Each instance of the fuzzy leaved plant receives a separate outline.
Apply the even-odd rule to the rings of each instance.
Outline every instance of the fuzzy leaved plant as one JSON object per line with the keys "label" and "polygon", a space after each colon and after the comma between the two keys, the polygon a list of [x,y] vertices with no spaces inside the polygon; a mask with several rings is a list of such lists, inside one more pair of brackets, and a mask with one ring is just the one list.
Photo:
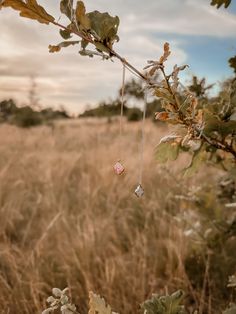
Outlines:
{"label": "fuzzy leaved plant", "polygon": [[183,86],[180,82],[179,77],[179,73],[185,69],[186,65],[178,67],[176,64],[171,73],[166,73],[165,64],[171,52],[167,42],[164,46],[164,52],[160,59],[156,61],[150,60],[145,68],[150,81],[157,76],[158,78],[157,82],[153,80],[149,87],[154,95],[162,100],[162,105],[163,111],[156,113],[156,119],[165,122],[173,124],[173,132],[169,135],[161,139],[156,151],[156,157],[159,162],[165,162],[169,160],[176,160],[181,152],[189,151],[192,155],[192,161],[185,170],[185,174],[191,174],[202,163],[210,163],[219,165],[236,175],[236,79],[232,80],[226,93],[219,99],[210,103],[205,99],[197,96],[191,91]]}
{"label": "fuzzy leaved plant", "polygon": [[[184,307],[181,303],[183,299],[184,293],[180,290],[170,295],[164,296],[153,295],[151,299],[144,302],[141,307],[144,314],[186,314]],[[47,300],[50,306],[41,313],[44,314],[52,313],[59,310],[63,314],[67,314],[78,313],[75,305],[71,303],[71,302],[68,296],[68,288],[61,290],[57,288],[52,289],[52,294]],[[113,312],[110,305],[106,303],[105,299],[98,295],[91,292],[89,294],[89,309],[88,314],[118,314]]]}

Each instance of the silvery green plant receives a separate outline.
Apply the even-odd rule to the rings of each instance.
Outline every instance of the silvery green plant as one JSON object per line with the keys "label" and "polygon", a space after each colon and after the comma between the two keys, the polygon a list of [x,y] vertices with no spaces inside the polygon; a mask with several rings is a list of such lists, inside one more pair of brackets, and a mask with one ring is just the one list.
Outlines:
{"label": "silvery green plant", "polygon": [[45,314],[52,313],[56,310],[61,310],[59,311],[63,314],[67,314],[78,313],[75,305],[71,303],[69,296],[67,294],[69,290],[68,288],[63,289],[65,290],[61,290],[58,288],[53,288],[52,291],[52,295],[47,298],[47,303],[49,303],[49,307],[42,312],[42,314]]}

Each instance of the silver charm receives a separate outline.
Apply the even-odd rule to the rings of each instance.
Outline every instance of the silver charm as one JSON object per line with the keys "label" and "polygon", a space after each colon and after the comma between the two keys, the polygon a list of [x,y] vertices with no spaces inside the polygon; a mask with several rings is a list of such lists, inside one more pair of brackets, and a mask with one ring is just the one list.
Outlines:
{"label": "silver charm", "polygon": [[140,198],[141,197],[144,195],[144,190],[142,186],[141,185],[140,183],[136,188],[134,193],[135,193],[136,196]]}
{"label": "silver charm", "polygon": [[124,166],[122,165],[120,161],[116,162],[116,163],[113,168],[114,168],[114,170],[117,175],[121,175],[125,170]]}

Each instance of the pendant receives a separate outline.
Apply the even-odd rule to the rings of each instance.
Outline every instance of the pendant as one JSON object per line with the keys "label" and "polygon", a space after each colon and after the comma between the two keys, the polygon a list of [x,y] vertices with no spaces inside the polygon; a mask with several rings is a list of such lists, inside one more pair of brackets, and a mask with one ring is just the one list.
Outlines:
{"label": "pendant", "polygon": [[122,165],[120,161],[116,162],[116,163],[113,168],[115,172],[117,175],[121,175],[125,170],[124,166]]}
{"label": "pendant", "polygon": [[134,192],[137,197],[139,198],[143,196],[144,194],[144,190],[142,186],[141,185],[140,183],[136,188]]}

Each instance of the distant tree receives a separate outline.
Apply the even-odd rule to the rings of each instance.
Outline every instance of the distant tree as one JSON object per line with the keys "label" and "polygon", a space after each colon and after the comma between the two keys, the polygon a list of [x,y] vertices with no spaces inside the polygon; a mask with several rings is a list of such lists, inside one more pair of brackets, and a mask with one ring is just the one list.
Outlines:
{"label": "distant tree", "polygon": [[17,111],[18,109],[15,103],[12,99],[8,100],[5,100],[1,102],[0,103],[0,121],[8,121],[12,115],[14,115]]}
{"label": "distant tree", "polygon": [[199,79],[195,76],[192,77],[192,81],[191,83],[188,87],[191,92],[198,98],[206,98],[207,96],[207,91],[211,89],[214,85],[215,84],[206,85],[206,80],[205,78]]}
{"label": "distant tree", "polygon": [[33,76],[30,76],[30,84],[28,93],[29,105],[31,108],[36,110],[40,108],[39,103],[39,99],[38,95],[37,88],[36,76],[35,75],[31,75]]}
{"label": "distant tree", "polygon": [[[131,79],[131,80],[126,83],[124,88],[127,104],[132,98],[138,101],[144,102],[145,100],[145,91],[142,85],[142,81],[140,80]],[[146,117],[150,117],[155,118],[154,113],[157,111],[162,111],[160,99],[154,98],[153,99],[153,100],[147,103],[146,112]],[[135,110],[133,110],[132,113],[128,113],[131,118],[132,116],[140,119],[142,115]],[[121,94],[121,90],[120,88],[120,92]],[[127,119],[130,120],[130,118]]]}

